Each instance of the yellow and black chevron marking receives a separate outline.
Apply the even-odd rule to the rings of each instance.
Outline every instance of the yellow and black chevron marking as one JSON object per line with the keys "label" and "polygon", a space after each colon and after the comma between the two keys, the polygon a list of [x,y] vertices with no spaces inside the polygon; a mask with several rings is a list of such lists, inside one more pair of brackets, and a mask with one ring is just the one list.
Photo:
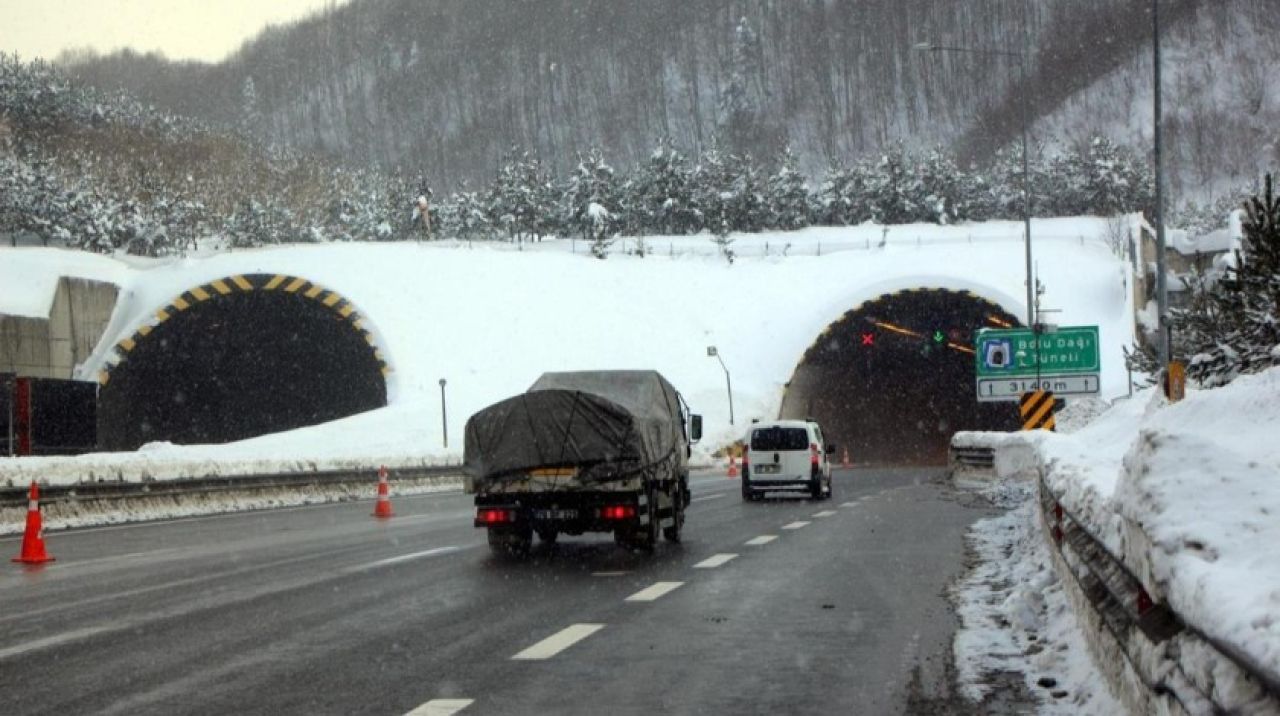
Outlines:
{"label": "yellow and black chevron marking", "polygon": [[255,274],[251,275],[233,275],[195,287],[174,298],[165,306],[156,311],[152,321],[139,327],[132,335],[121,340],[116,345],[115,355],[108,359],[108,366],[99,372],[98,380],[101,385],[107,384],[112,369],[126,358],[131,351],[159,325],[199,303],[240,292],[275,291],[297,295],[317,302],[335,313],[339,319],[349,322],[363,337],[366,343],[372,348],[384,376],[390,373],[391,369],[353,304],[336,292],[328,290],[304,278],[279,274]]}
{"label": "yellow and black chevron marking", "polygon": [[1019,401],[1019,408],[1024,430],[1046,429],[1052,431],[1056,430],[1056,424],[1054,414],[1057,402],[1052,391],[1038,390],[1027,392],[1022,394]]}

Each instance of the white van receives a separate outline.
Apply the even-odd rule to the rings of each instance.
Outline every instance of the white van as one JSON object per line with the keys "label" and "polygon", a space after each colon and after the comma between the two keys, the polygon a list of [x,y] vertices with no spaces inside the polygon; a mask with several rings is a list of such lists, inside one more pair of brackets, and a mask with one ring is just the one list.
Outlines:
{"label": "white van", "polygon": [[826,443],[818,422],[810,420],[780,420],[753,424],[748,432],[743,459],[741,486],[744,500],[751,501],[761,499],[764,493],[771,491],[808,491],[814,500],[828,498],[832,495],[831,467],[829,457],[835,450],[835,445]]}

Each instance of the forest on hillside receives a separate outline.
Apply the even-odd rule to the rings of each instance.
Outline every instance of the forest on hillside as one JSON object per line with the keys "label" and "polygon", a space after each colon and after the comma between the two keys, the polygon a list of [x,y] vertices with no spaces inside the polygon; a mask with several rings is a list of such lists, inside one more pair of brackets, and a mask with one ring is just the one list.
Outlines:
{"label": "forest on hillside", "polygon": [[[67,55],[62,63],[96,86],[125,88],[171,111],[245,129],[268,140],[387,168],[422,170],[437,187],[490,177],[513,145],[534,152],[555,170],[570,170],[577,153],[597,146],[620,165],[641,161],[660,137],[700,152],[716,138],[723,148],[767,159],[790,145],[804,170],[817,175],[831,164],[874,156],[895,142],[914,148],[951,144],[962,162],[986,163],[1019,133],[1024,87],[1034,117],[1054,121],[1054,113],[1102,79],[1126,69],[1151,40],[1147,0],[974,0],[652,0],[645,2],[570,0],[512,3],[505,0],[353,0],[291,25],[269,28],[221,64],[172,63],[151,55]],[[1166,1],[1166,25],[1218,46],[1240,40],[1242,30],[1274,24],[1269,0]],[[1021,85],[1016,58],[919,52],[914,45],[926,41],[975,48],[1028,51],[1028,82]],[[1101,133],[1136,147],[1142,138],[1117,125],[1080,130],[1059,119],[1046,143],[1080,142]],[[1136,114],[1131,97],[1108,97],[1125,117]],[[1211,140],[1185,130],[1181,140],[1206,144]]]}

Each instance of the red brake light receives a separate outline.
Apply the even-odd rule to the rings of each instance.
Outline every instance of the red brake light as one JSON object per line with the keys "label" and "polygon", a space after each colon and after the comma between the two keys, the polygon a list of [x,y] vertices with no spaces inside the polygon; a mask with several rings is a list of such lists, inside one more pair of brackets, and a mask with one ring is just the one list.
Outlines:
{"label": "red brake light", "polygon": [[505,509],[483,508],[478,510],[477,521],[487,524],[496,524],[514,521],[514,512]]}
{"label": "red brake light", "polygon": [[742,450],[742,464],[744,468],[749,466],[749,453],[750,451],[748,446],[744,446]]}
{"label": "red brake light", "polygon": [[819,446],[815,443],[810,443],[810,461],[812,465],[818,465],[820,462],[820,453]]}
{"label": "red brake light", "polygon": [[635,507],[630,505],[612,505],[601,508],[600,514],[603,519],[616,520],[628,519],[634,517],[636,513]]}

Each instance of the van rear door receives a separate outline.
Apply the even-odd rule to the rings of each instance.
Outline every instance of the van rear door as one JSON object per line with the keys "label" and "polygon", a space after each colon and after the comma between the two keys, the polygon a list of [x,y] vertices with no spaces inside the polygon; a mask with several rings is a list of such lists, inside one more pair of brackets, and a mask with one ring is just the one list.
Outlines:
{"label": "van rear door", "polygon": [[751,467],[753,476],[762,480],[808,480],[810,472],[809,447],[810,443],[807,429],[803,427],[768,426],[753,429],[751,443]]}

